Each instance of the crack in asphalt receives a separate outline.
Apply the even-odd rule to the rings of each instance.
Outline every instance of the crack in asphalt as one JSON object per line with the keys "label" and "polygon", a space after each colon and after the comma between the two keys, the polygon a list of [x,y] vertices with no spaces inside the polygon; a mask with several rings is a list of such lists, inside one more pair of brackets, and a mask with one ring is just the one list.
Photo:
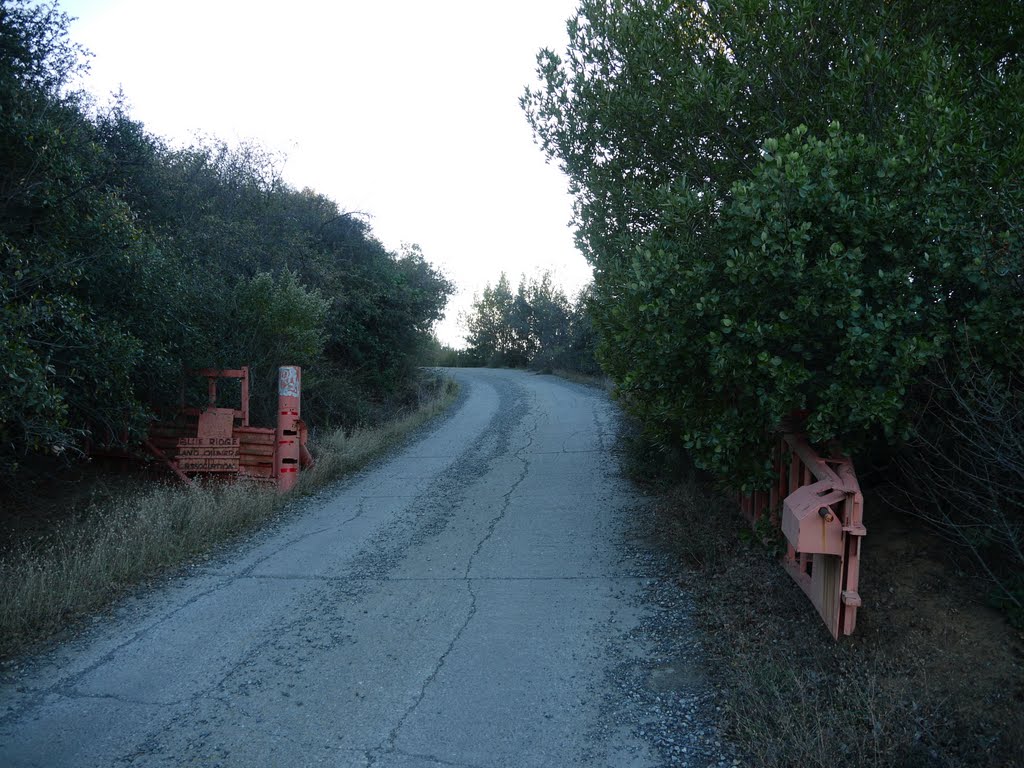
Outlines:
{"label": "crack in asphalt", "polygon": [[[365,513],[365,502],[370,499],[381,498],[418,498],[424,494],[414,495],[405,494],[376,496],[369,494],[360,497],[358,512],[345,521],[294,537],[272,551],[260,557],[241,571],[221,578],[208,588],[193,595],[113,647],[93,662],[67,678],[59,679],[51,685],[19,692],[30,694],[17,706],[12,706],[0,715],[0,728],[21,719],[28,712],[39,707],[48,695],[55,695],[69,699],[84,698],[91,695],[76,689],[83,680],[100,668],[117,658],[124,650],[146,638],[176,616],[201,600],[243,579],[259,578],[253,572],[257,567],[286,549],[312,536],[339,530]],[[211,697],[212,693],[222,686],[234,673],[249,661],[258,648],[253,648],[213,684],[195,692],[192,696],[182,702],[178,706]],[[189,575],[217,576],[221,572],[205,567],[191,569]],[[158,733],[165,733],[182,715],[178,715],[171,719]],[[485,429],[483,434],[470,448],[475,447],[487,436]],[[465,391],[455,405],[453,411],[464,401],[466,396]],[[357,473],[349,482],[357,480],[364,473]],[[279,626],[274,629],[278,631],[284,629]]]}
{"label": "crack in asphalt", "polygon": [[[297,543],[311,536],[339,530],[365,513],[365,500],[376,497],[364,494],[360,499],[359,509],[347,519],[330,526],[293,538],[260,557],[240,572],[226,579],[214,587],[220,588],[244,579],[254,581],[288,580],[350,585],[355,589],[362,585],[390,581],[386,578],[372,578],[360,573],[359,556],[369,556],[371,560],[381,558],[382,541],[369,541],[355,558],[347,574],[338,577],[324,576],[302,576],[292,579],[285,576],[259,574],[254,572],[260,565]],[[304,628],[311,618],[299,611],[298,617],[286,624],[274,626],[272,637],[254,643],[246,653],[211,685],[199,691],[179,705],[192,704],[204,699],[227,703],[226,699],[218,695],[240,671],[258,661],[264,653],[267,642],[283,643],[283,638]],[[503,407],[499,407],[489,427],[464,451],[464,455],[471,455],[492,440],[494,444],[485,454],[485,467],[504,454],[510,434],[518,423],[501,425],[497,431],[491,428],[501,415],[516,412],[506,392],[499,392]],[[402,495],[388,496],[379,498],[413,498],[421,504],[413,503],[412,508],[423,506],[430,507],[430,502],[446,498],[446,494],[433,491],[434,485],[444,486],[453,477],[455,489],[466,485],[479,473],[467,470],[460,462],[445,471],[440,479],[429,489],[415,496]],[[160,728],[148,736],[139,748],[152,750],[161,740],[164,735],[174,730],[190,714],[187,708],[172,717]],[[474,604],[465,623],[440,659],[435,671],[424,685],[423,694],[457,640],[475,612]],[[385,552],[383,560],[397,560],[397,554],[415,541],[400,541],[389,555]],[[374,753],[380,754],[385,742],[380,747],[361,753],[371,766],[375,760]],[[506,501],[501,514],[507,509],[509,497],[525,476],[525,470],[504,497]],[[392,541],[404,538],[389,530],[386,537]],[[407,712],[412,713],[422,695]],[[465,578],[455,580],[466,582],[469,589],[469,579]],[[494,521],[488,534],[493,533]],[[473,556],[480,550],[481,542]],[[387,749],[388,755],[395,750]]]}
{"label": "crack in asphalt", "polygon": [[[146,638],[181,612],[207,597],[243,579],[253,578],[252,571],[265,561],[291,546],[305,539],[332,530],[333,526],[295,537],[265,556],[258,559],[242,571],[220,580],[208,589],[194,595],[120,644],[111,649],[97,660],[68,678],[56,682],[49,687],[33,689],[34,696],[20,707],[0,715],[0,727],[19,717],[28,710],[39,705],[49,695],[56,695],[68,699],[108,699],[130,704],[151,704],[155,706],[181,706],[206,696],[220,685],[230,675],[225,675],[216,683],[199,691],[183,700],[175,702],[147,702],[124,699],[112,694],[91,693],[78,690],[78,686],[91,674],[114,659],[125,649]],[[360,507],[361,511],[352,517],[350,521],[362,514],[362,501]]]}
{"label": "crack in asphalt", "polygon": [[353,578],[345,576],[311,576],[296,574],[273,574],[271,575],[254,575],[246,578],[259,581],[283,581],[337,583],[358,585],[369,584],[412,583],[432,583],[495,582],[499,583],[530,582],[573,582],[614,583],[641,580],[648,580],[647,577],[626,575],[618,576],[480,576],[468,577],[464,576],[446,577],[373,577]]}
{"label": "crack in asphalt", "polygon": [[[466,568],[461,581],[465,582],[470,598],[470,605],[465,619],[439,657],[432,671],[423,682],[417,695],[388,735],[374,753],[382,755],[396,753],[395,745],[400,732],[407,721],[415,712],[425,697],[427,691],[445,665],[447,659],[477,613],[477,596],[470,574],[475,560],[487,542],[493,535],[497,526],[505,516],[511,505],[512,496],[528,475],[530,462],[524,455],[534,440],[534,435],[540,420],[539,414],[526,434],[527,443],[514,454],[515,460],[520,461],[523,465],[519,475],[503,496],[503,504],[497,515],[492,518],[484,535],[478,542],[476,547],[467,560]],[[507,442],[509,435],[506,433],[499,442]],[[375,761],[375,757],[370,763],[371,768]]]}
{"label": "crack in asphalt", "polygon": [[[244,556],[226,562],[231,573],[189,567],[189,576],[203,574],[202,590],[121,641],[104,635],[111,648],[102,657],[63,678],[59,669],[49,677],[57,682],[33,690],[0,718],[0,724],[39,715],[47,695],[84,702],[61,707],[121,714],[136,706],[144,727],[126,733],[107,765],[239,764],[238,738],[273,737],[275,755],[334,755],[333,762],[364,761],[368,768],[389,761],[460,768],[485,768],[496,756],[470,748],[464,753],[432,735],[433,704],[449,695],[454,681],[461,682],[468,651],[490,630],[493,607],[486,584],[580,583],[579,591],[627,595],[637,590],[658,595],[678,589],[672,579],[633,552],[610,552],[624,568],[622,575],[520,576],[486,575],[489,554],[502,554],[527,525],[524,510],[545,494],[537,475],[562,466],[546,457],[559,454],[610,455],[607,429],[614,429],[613,406],[596,399],[571,419],[560,416],[565,397],[547,397],[505,377],[485,380],[499,401],[487,394],[487,411],[477,418],[458,457],[415,485],[415,494],[362,495],[354,485],[363,472],[338,487],[328,509],[308,521],[317,528],[283,540],[252,539]],[[258,602],[264,594],[280,595],[266,611],[274,622],[246,621],[227,652],[212,654],[202,678],[189,673],[189,660],[182,658],[185,677],[162,689],[171,701],[146,701],[148,689],[137,687],[119,696],[114,682],[100,682],[96,671],[150,636],[153,642],[135,652],[136,661],[164,636],[158,630],[190,607],[233,584]],[[635,658],[625,649],[649,641],[645,617],[638,631],[628,610],[623,621],[614,609],[598,633],[609,644],[596,650],[611,663],[600,691],[601,707],[585,734],[593,743],[581,756],[588,765],[604,757],[609,723],[644,739],[647,719],[689,714],[691,694],[670,699],[658,689],[647,693],[648,677],[676,658],[667,639],[653,660],[648,653]],[[381,585],[447,583],[420,591],[438,601],[403,618],[396,626],[418,633],[421,619],[433,610],[432,633],[421,638],[398,674],[373,722],[337,721],[319,735],[305,726],[314,702],[302,685],[330,697],[373,698],[371,686],[384,684],[343,670],[353,662],[348,646],[367,641],[357,628],[375,629],[415,589]],[[359,538],[334,555],[330,538],[317,547],[316,574],[259,572],[288,569],[289,549],[315,537],[341,533],[366,514],[370,524],[358,524]],[[571,499],[584,505],[616,499],[587,531],[625,528],[625,504],[613,492],[587,493],[606,486],[592,481]],[[370,656],[387,666],[406,656],[403,644],[373,650]],[[692,746],[666,727],[657,731],[659,743]],[[317,670],[333,662],[339,668],[325,678],[343,685],[322,685]],[[581,458],[578,466],[604,472],[603,458]],[[678,624],[658,618],[667,636],[675,637]],[[443,568],[415,557],[420,554],[446,559]],[[557,431],[570,423],[576,430],[558,444]],[[377,498],[407,500],[400,504],[372,505]],[[566,450],[571,442],[600,448]],[[374,611],[376,597],[387,596],[383,609]],[[579,692],[580,707],[596,691]],[[563,740],[564,734],[548,728],[545,735]],[[295,582],[275,591],[270,582]],[[542,440],[555,450],[534,450]],[[403,455],[403,459],[453,458]],[[280,728],[291,734],[279,745]],[[88,692],[102,686],[116,692]]]}
{"label": "crack in asphalt", "polygon": [[355,521],[366,513],[366,502],[371,496],[362,495],[358,497],[356,511],[350,517],[314,531],[308,532],[290,539],[268,553],[258,558],[238,574],[234,578],[257,577],[254,573],[257,568],[291,547],[309,538],[331,532],[339,532],[347,525]]}
{"label": "crack in asphalt", "polygon": [[605,453],[604,449],[580,450],[571,450],[563,449],[559,451],[540,451],[534,452],[530,455],[537,456],[562,455],[584,455]]}
{"label": "crack in asphalt", "polygon": [[440,766],[449,766],[452,768],[488,768],[485,766],[472,763],[460,762],[443,759],[433,755],[416,753],[396,749],[388,753],[400,756],[420,760],[428,760]]}
{"label": "crack in asphalt", "polygon": [[[234,575],[229,582],[242,577],[251,576],[254,570],[258,567],[287,549],[311,537],[321,535],[327,532],[338,530],[340,524],[333,526],[329,526],[299,535],[283,543],[269,552],[257,558],[239,573]],[[355,519],[361,512],[355,515],[352,519]]]}
{"label": "crack in asphalt", "polygon": [[183,700],[163,702],[141,700],[115,694],[97,693],[87,693],[71,691],[53,691],[52,695],[71,700],[86,700],[111,701],[134,706],[169,707],[175,707],[190,703],[191,698]]}
{"label": "crack in asphalt", "polygon": [[233,579],[227,579],[193,596],[144,628],[135,633],[128,639],[112,648],[95,661],[68,678],[59,680],[48,687],[33,689],[34,694],[22,706],[11,709],[0,717],[0,727],[21,717],[29,710],[38,707],[47,695],[56,695],[71,699],[90,695],[75,689],[83,679],[114,659],[121,651],[149,635],[182,611],[194,604],[199,600],[221,589]]}
{"label": "crack in asphalt", "polygon": [[[184,602],[106,653],[96,661],[68,678],[47,687],[33,690],[36,695],[22,706],[0,715],[0,726],[4,725],[40,703],[48,695],[56,695],[69,699],[79,699],[90,698],[120,700],[117,696],[106,694],[95,694],[76,690],[83,680],[98,669],[111,661],[125,649],[144,639],[161,626],[174,618],[177,614],[201,600],[243,579],[261,578],[252,574],[257,567],[294,545],[309,538],[340,529],[365,513],[365,497],[360,497],[357,513],[334,525],[318,529],[292,538],[254,561],[240,572],[223,578],[206,590],[192,596]],[[182,705],[206,696],[223,682],[226,677],[214,685],[199,691],[187,699],[173,703],[151,702],[156,706]],[[125,699],[123,703],[134,703],[145,704],[149,702],[133,702]]]}
{"label": "crack in asphalt", "polygon": [[[194,704],[203,699],[230,704],[230,701],[219,695],[243,669],[258,663],[265,653],[268,642],[288,646],[284,638],[299,632],[311,621],[310,615],[300,611],[292,621],[272,627],[272,637],[266,631],[264,638],[256,642],[223,674],[215,682],[199,691],[181,705]],[[417,507],[416,501],[433,499],[438,495],[429,489],[416,495],[401,494],[376,496],[369,494],[361,495],[357,511],[345,520],[293,538],[261,556],[243,570],[220,583],[218,588],[244,579],[254,581],[274,580],[281,577],[254,573],[260,565],[310,536],[341,530],[347,525],[366,513],[366,500],[374,498],[410,498],[416,500],[412,506]],[[355,563],[346,575],[338,577],[324,576],[305,576],[290,580],[349,585],[355,587],[378,580],[357,575],[360,567]],[[161,727],[150,734],[136,750],[151,751],[190,714],[187,708],[172,717]],[[458,485],[464,484],[463,477],[473,477],[474,472],[465,472],[458,465],[446,469],[438,483],[443,483],[446,477],[453,476],[459,479]],[[495,436],[486,428],[479,437],[466,449],[465,454],[481,447]],[[370,540],[359,554],[379,556],[382,542]],[[488,454],[488,460],[501,455],[503,446],[499,440]],[[373,759],[369,752],[361,752],[370,764]],[[508,410],[499,408],[495,418]],[[395,538],[392,530],[387,536]],[[510,431],[508,426],[502,433]]]}

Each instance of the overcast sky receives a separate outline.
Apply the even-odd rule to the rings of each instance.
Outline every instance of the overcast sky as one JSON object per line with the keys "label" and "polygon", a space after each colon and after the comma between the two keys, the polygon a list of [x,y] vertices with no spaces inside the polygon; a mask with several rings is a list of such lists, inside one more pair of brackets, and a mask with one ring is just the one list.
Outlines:
{"label": "overcast sky", "polygon": [[517,103],[525,85],[534,82],[535,55],[541,47],[565,49],[565,22],[576,8],[576,0],[391,0],[299,0],[271,2],[244,0],[66,0],[59,5],[74,18],[70,35],[94,53],[87,88],[103,98],[122,87],[134,115],[152,132],[181,145],[201,133],[233,142],[251,140],[286,154],[285,177],[294,187],[311,187],[335,199],[343,210],[367,212],[376,235],[394,251],[404,242],[421,244],[426,256],[460,286],[438,335],[448,343],[462,343],[455,315],[504,270],[514,280],[550,268],[571,295],[590,279],[589,267],[573,246],[566,180],[554,166],[546,165]]}

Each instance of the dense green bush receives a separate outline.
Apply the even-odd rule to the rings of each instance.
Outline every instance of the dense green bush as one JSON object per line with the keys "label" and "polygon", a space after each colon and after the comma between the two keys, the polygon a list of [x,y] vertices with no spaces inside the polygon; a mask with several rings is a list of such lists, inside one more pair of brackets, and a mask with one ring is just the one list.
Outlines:
{"label": "dense green bush", "polygon": [[1024,74],[1020,69],[1024,7],[1019,3],[984,4],[846,1],[825,9],[819,2],[585,0],[569,26],[570,43],[564,58],[545,50],[539,58],[540,87],[528,90],[522,104],[544,150],[567,171],[577,202],[578,241],[596,270],[592,320],[603,340],[599,355],[629,406],[666,440],[683,442],[702,466],[749,484],[763,482],[772,432],[784,416],[805,411],[813,438],[839,437],[855,448],[896,440],[909,432],[916,407],[912,393],[920,377],[953,355],[953,337],[967,333],[988,367],[1000,369],[1020,347],[1024,304],[1016,287],[1024,273],[1018,212],[1024,203],[1019,177],[1024,149],[1014,128],[1024,116]]}
{"label": "dense green bush", "polygon": [[380,418],[389,407],[416,393],[412,381],[417,355],[454,287],[412,246],[399,255],[386,250],[363,221],[314,191],[292,189],[280,178],[280,159],[252,144],[232,149],[215,141],[174,149],[132,119],[122,99],[101,110],[70,87],[84,66],[82,53],[67,37],[68,18],[53,7],[16,0],[0,0],[0,460],[11,463],[31,455],[67,455],[78,451],[83,437],[136,439],[154,414],[175,407],[186,368],[251,366],[254,378],[254,416],[271,417],[275,369],[280,364],[306,365],[304,417],[312,423],[353,426]]}

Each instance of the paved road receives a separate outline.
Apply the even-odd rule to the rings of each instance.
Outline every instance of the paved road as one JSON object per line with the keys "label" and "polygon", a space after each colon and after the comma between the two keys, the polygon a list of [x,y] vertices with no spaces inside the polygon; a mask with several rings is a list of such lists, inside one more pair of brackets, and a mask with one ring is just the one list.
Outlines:
{"label": "paved road", "polygon": [[[666,764],[666,730],[644,725],[643,698],[635,689],[649,669],[671,681],[679,677],[636,632],[651,615],[642,595],[653,582],[625,540],[636,493],[620,478],[611,452],[616,410],[600,392],[551,378],[506,371],[456,371],[464,392],[454,411],[398,454],[309,501],[280,523],[230,552],[122,605],[69,644],[27,664],[0,688],[0,765],[7,766],[424,766],[652,766]],[[669,686],[640,686],[658,698],[698,677],[687,675]]]}

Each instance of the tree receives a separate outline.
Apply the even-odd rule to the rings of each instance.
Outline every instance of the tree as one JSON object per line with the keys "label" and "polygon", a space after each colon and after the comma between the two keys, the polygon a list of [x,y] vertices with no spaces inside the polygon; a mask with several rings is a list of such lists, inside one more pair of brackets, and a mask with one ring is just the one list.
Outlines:
{"label": "tree", "polygon": [[470,311],[465,317],[464,321],[468,332],[467,341],[477,360],[486,365],[505,365],[509,357],[515,354],[516,348],[512,327],[512,318],[515,299],[512,293],[507,276],[503,272],[494,288],[488,284],[480,297],[475,298]]}
{"label": "tree", "polygon": [[1021,274],[1021,229],[1013,224],[1023,194],[1017,179],[1024,149],[1010,127],[1022,117],[1021,35],[1024,7],[1020,3],[966,4],[850,0],[825,8],[813,1],[585,0],[568,27],[570,42],[565,58],[546,50],[538,57],[539,88],[528,89],[521,103],[544,151],[567,171],[576,201],[577,241],[595,268],[594,324],[603,339],[599,355],[626,401],[664,440],[684,442],[698,462],[735,482],[764,483],[772,433],[784,416],[803,411],[814,439],[840,437],[854,447],[895,440],[910,428],[914,385],[923,372],[951,357],[955,335],[967,328],[993,367],[1005,366],[1021,337],[1022,299],[1011,289]]}
{"label": "tree", "polygon": [[142,414],[129,373],[146,355],[122,310],[126,304],[153,298],[151,293],[122,294],[126,280],[151,288],[161,260],[154,244],[138,226],[134,214],[105,183],[104,168],[93,125],[84,117],[81,97],[67,89],[81,66],[79,49],[67,40],[68,17],[49,6],[33,7],[22,1],[0,4],[0,244],[0,452],[9,462],[32,451],[59,455],[72,451],[86,430],[139,425]]}
{"label": "tree", "polygon": [[561,350],[569,343],[570,327],[573,310],[564,292],[555,285],[550,272],[545,272],[538,278],[534,278],[525,285],[526,301],[529,308],[528,324],[529,334],[533,341],[533,353],[531,360],[536,358],[537,353],[544,349],[550,354],[557,350]]}
{"label": "tree", "polygon": [[571,304],[563,291],[555,285],[550,271],[528,280],[523,275],[514,296],[507,278],[503,272],[495,287],[487,286],[482,297],[476,299],[465,320],[471,356],[480,364],[548,369],[563,368],[588,373],[594,373],[592,329],[586,314],[585,293],[575,307]]}
{"label": "tree", "polygon": [[[453,285],[427,262],[418,245],[406,246],[398,255],[385,249],[361,215],[342,212],[334,201],[309,189],[293,190],[280,178],[280,158],[251,144],[232,149],[220,142],[203,142],[175,151],[149,136],[117,107],[101,121],[119,189],[162,243],[179,260],[189,295],[180,301],[193,309],[189,316],[199,338],[183,352],[186,367],[237,366],[243,360],[267,373],[265,385],[255,390],[254,413],[272,409],[271,371],[281,362],[280,345],[263,340],[254,348],[251,327],[283,338],[307,332],[307,320],[292,314],[287,325],[239,324],[238,318],[252,314],[232,300],[232,286],[260,278],[279,289],[295,280],[304,291],[314,290],[328,302],[322,318],[321,349],[311,358],[304,382],[305,411],[310,422],[353,424],[374,421],[390,406],[411,394],[417,354],[433,323],[441,317]],[[256,347],[267,355],[258,361],[250,356]]]}
{"label": "tree", "polygon": [[[280,158],[254,144],[231,147],[213,140],[174,150],[132,118],[122,95],[101,109],[70,89],[84,63],[82,52],[68,38],[68,18],[50,5],[34,6],[22,0],[0,0],[0,458],[9,465],[28,456],[63,456],[80,451],[84,437],[137,441],[156,412],[175,407],[183,369],[248,365],[268,383],[280,363],[306,364],[304,416],[313,423],[354,425],[374,419],[415,395],[416,357],[454,287],[414,246],[393,254],[377,240],[364,219],[311,190],[294,190],[282,180]],[[257,383],[253,408],[270,416],[274,388]]]}

